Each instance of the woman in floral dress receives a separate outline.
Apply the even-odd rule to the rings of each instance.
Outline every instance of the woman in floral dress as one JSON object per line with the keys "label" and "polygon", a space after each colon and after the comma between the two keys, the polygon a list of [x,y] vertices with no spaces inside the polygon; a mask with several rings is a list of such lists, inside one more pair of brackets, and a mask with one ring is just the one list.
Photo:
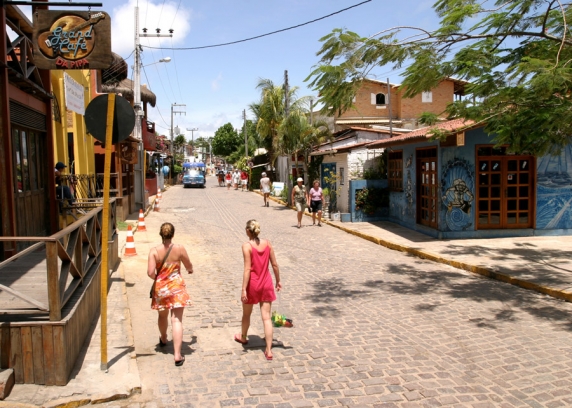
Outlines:
{"label": "woman in floral dress", "polygon": [[180,270],[181,262],[189,273],[193,273],[193,267],[185,248],[181,245],[173,244],[172,239],[176,230],[171,223],[164,223],[160,228],[160,234],[163,244],[151,249],[148,260],[148,276],[156,281],[152,293],[152,309],[158,310],[158,325],[160,333],[159,344],[163,348],[167,343],[168,316],[170,309],[173,340],[175,365],[180,367],[186,359],[181,353],[183,330],[182,323],[184,307],[193,305],[187,292],[185,283]]}

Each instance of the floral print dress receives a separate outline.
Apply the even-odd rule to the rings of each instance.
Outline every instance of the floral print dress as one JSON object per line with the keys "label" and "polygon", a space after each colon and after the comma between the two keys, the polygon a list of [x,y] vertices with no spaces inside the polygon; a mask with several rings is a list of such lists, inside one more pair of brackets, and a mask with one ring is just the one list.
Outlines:
{"label": "floral print dress", "polygon": [[[159,271],[155,286],[155,292],[153,296],[151,305],[152,309],[161,311],[171,309],[192,306],[192,302],[187,292],[185,282],[180,272],[180,262],[165,262],[161,270]],[[157,268],[161,265],[158,262]]]}

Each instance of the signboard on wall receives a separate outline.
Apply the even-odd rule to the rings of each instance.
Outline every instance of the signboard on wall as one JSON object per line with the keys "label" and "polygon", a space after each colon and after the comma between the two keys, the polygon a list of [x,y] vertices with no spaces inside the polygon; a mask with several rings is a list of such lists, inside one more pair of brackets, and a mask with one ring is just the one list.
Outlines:
{"label": "signboard on wall", "polygon": [[81,84],[74,80],[71,76],[64,72],[64,77],[65,99],[66,109],[70,110],[79,114],[84,115],[85,113],[84,88]]}
{"label": "signboard on wall", "polygon": [[103,11],[95,13],[80,11],[44,10],[38,10],[33,15],[34,34],[33,32],[34,62],[39,69],[108,69],[112,62],[111,43],[111,23],[109,15]]}

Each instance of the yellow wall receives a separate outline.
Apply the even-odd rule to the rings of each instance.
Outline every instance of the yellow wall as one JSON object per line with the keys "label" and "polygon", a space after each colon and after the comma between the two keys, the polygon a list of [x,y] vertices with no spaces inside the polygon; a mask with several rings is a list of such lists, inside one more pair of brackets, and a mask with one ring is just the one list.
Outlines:
{"label": "yellow wall", "polygon": [[53,93],[57,99],[61,116],[61,121],[59,122],[52,120],[54,133],[54,142],[55,162],[61,161],[67,165],[69,173],[71,163],[68,162],[68,132],[72,132],[74,136],[74,154],[75,158],[74,167],[74,173],[83,175],[90,174],[95,174],[94,149],[94,138],[87,133],[83,116],[74,112],[66,110],[65,92],[64,85],[64,71],[73,78],[73,79],[84,86],[84,100],[86,108],[91,98],[90,70],[51,70],[51,78]]}

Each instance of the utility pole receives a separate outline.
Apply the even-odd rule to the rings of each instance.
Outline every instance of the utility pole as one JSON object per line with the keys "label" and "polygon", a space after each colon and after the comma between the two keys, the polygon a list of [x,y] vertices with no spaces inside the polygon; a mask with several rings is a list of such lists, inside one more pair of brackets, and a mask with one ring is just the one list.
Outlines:
{"label": "utility pole", "polygon": [[[133,133],[134,138],[139,139],[138,148],[138,163],[134,166],[135,174],[135,181],[134,185],[135,195],[135,202],[140,205],[140,209],[146,210],[147,205],[145,202],[145,152],[142,141],[142,121],[145,113],[144,113],[141,101],[141,82],[140,78],[142,65],[141,60],[141,52],[140,37],[148,37],[152,35],[147,34],[147,29],[143,27],[143,32],[139,34],[139,18],[138,7],[135,7],[135,32],[134,43],[135,47],[134,56],[133,76],[134,86],[133,105],[136,117]],[[157,33],[152,37],[173,37],[173,29],[169,29],[169,34],[160,34],[160,29],[156,29]],[[166,58],[161,62],[169,62]]]}
{"label": "utility pole", "polygon": [[314,100],[313,97],[310,97],[310,125],[313,125],[313,104]]}
{"label": "utility pole", "polygon": [[173,118],[174,114],[183,114],[187,115],[185,111],[175,111],[174,108],[177,107],[186,107],[186,105],[185,104],[181,104],[173,103],[171,106],[171,118],[170,137],[171,141],[170,152],[173,157],[173,163],[174,161],[173,151],[174,137]]}
{"label": "utility pole", "polygon": [[389,78],[387,78],[387,86],[388,94],[387,92],[388,98],[387,102],[388,106],[390,134],[390,138],[394,137],[393,136],[392,129],[393,129],[392,116],[391,94],[391,90],[390,85]]}
{"label": "utility pole", "polygon": [[248,155],[248,142],[247,129],[246,116],[246,112],[244,108],[243,112],[244,128],[244,133],[245,151],[245,156],[247,159]]}
{"label": "utility pole", "polygon": [[192,136],[191,146],[192,152],[193,158],[195,154],[194,143],[194,131],[198,131],[200,129],[196,128],[187,128],[186,130],[191,132]]}

